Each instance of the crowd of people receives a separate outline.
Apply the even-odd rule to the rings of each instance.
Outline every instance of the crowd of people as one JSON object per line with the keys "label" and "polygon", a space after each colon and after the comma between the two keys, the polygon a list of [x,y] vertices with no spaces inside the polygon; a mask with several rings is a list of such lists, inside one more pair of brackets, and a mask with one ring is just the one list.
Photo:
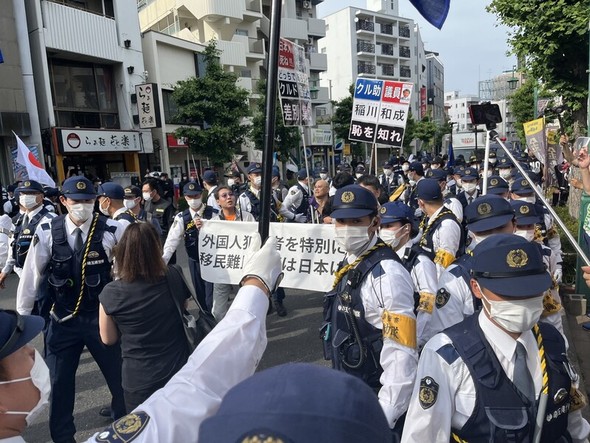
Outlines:
{"label": "crowd of people", "polygon": [[[310,365],[288,365],[253,374],[266,346],[266,318],[273,308],[279,316],[287,315],[275,239],[252,246],[239,288],[203,280],[199,265],[198,234],[206,220],[257,221],[261,215],[262,164],[252,162],[243,174],[235,170],[223,185],[213,171],[205,171],[200,181],[187,180],[181,189],[186,208],[177,212],[173,199],[165,197],[159,178],[149,176],[140,187],[103,183],[97,186],[83,176],[72,176],[63,183],[58,204],[45,198],[42,185],[31,180],[20,183],[13,191],[18,210],[12,221],[8,258],[0,276],[0,287],[13,270],[19,277],[15,312],[1,311],[0,334],[0,439],[19,435],[43,404],[50,403],[50,437],[57,442],[74,442],[75,373],[84,347],[91,351],[112,393],[111,406],[100,411],[114,423],[89,441],[415,441],[588,441],[590,426],[580,413],[585,403],[578,378],[567,359],[559,287],[562,277],[561,242],[553,219],[536,194],[542,175],[530,169],[527,155],[519,156],[525,177],[508,157],[491,155],[487,177],[479,156],[449,167],[443,157],[415,159],[393,157],[372,175],[365,164],[341,164],[333,178],[323,166],[317,172],[299,169],[290,188],[282,182],[280,169],[273,166],[270,221],[289,223],[324,223],[334,225],[334,238],[344,253],[334,277],[333,289],[325,295],[320,338],[333,370]],[[184,241],[192,282],[200,308],[211,312],[219,323],[191,355],[176,306],[186,302],[191,290],[171,269],[180,242]],[[42,330],[45,337],[43,355],[34,352],[25,344]],[[2,390],[29,388],[15,404],[5,400]],[[10,370],[19,358],[22,366],[13,374]]]}

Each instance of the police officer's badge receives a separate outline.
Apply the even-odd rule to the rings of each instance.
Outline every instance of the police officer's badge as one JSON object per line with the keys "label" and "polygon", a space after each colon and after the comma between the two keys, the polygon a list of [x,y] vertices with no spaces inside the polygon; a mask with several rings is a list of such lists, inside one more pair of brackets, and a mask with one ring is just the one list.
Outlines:
{"label": "police officer's badge", "polygon": [[387,210],[385,207],[381,207],[379,211],[381,215],[382,214],[384,214],[388,211]]}
{"label": "police officer's badge", "polygon": [[347,191],[342,194],[341,199],[343,203],[349,203],[353,202],[355,198],[354,193],[350,191]]}
{"label": "police officer's badge", "polygon": [[524,187],[525,187],[529,186],[529,182],[525,179],[524,178],[521,182],[521,186]]}
{"label": "police officer's badge", "polygon": [[114,422],[104,431],[99,433],[96,437],[96,442],[123,443],[132,442],[143,430],[149,421],[150,419],[149,415],[142,411],[137,411],[121,418]]}
{"label": "police officer's badge", "polygon": [[512,250],[507,254],[506,261],[509,267],[514,268],[520,268],[526,266],[528,262],[528,256],[524,250],[520,249]]}
{"label": "police officer's badge", "polygon": [[490,204],[488,203],[482,203],[477,206],[477,211],[479,215],[486,215],[491,213],[492,212],[492,208]]}
{"label": "police officer's badge", "polygon": [[25,181],[23,184],[24,187],[30,187],[31,185],[30,181]]}
{"label": "police officer's badge", "polygon": [[85,183],[81,181],[76,183],[76,188],[79,190],[85,190],[86,188],[86,183]]}
{"label": "police officer's badge", "polygon": [[295,195],[297,192],[297,190],[293,190],[289,193],[292,195]]}
{"label": "police officer's badge", "polygon": [[437,292],[435,299],[435,305],[437,309],[444,307],[450,298],[450,293],[444,288],[440,288]]}
{"label": "police officer's badge", "polygon": [[493,186],[497,186],[499,182],[498,179],[494,178],[490,180],[490,185]]}
{"label": "police officer's badge", "polygon": [[27,235],[31,234],[30,228],[29,230],[28,228],[23,230],[23,235]]}
{"label": "police officer's badge", "polygon": [[189,184],[189,190],[193,190],[195,189],[195,185],[193,184]]}
{"label": "police officer's badge", "polygon": [[436,403],[439,387],[439,386],[432,377],[427,376],[421,380],[420,385],[419,396],[419,400],[420,404],[423,409],[428,409]]}
{"label": "police officer's badge", "polygon": [[519,212],[524,215],[529,213],[530,211],[529,207],[525,205],[524,205],[520,207]]}

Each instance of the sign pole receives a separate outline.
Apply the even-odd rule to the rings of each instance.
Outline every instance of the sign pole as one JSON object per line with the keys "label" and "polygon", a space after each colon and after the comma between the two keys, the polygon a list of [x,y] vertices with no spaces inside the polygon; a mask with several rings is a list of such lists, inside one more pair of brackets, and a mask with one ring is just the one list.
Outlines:
{"label": "sign pole", "polygon": [[282,4],[281,0],[272,0],[271,5],[270,32],[267,71],[267,81],[265,111],[265,122],[264,145],[262,157],[262,182],[260,204],[259,232],[262,242],[266,240],[269,234],[269,229],[271,205],[271,191],[273,152],[275,133],[276,101],[277,91],[279,50],[281,11]]}
{"label": "sign pole", "polygon": [[[309,186],[310,169],[309,165],[308,160],[306,143],[305,138],[304,128],[301,124],[299,127],[302,140],[304,156],[305,166],[306,172],[308,179],[308,188]],[[310,211],[312,223],[315,223],[314,211],[310,209]],[[313,157],[313,153],[312,151],[310,157],[314,158]]]}

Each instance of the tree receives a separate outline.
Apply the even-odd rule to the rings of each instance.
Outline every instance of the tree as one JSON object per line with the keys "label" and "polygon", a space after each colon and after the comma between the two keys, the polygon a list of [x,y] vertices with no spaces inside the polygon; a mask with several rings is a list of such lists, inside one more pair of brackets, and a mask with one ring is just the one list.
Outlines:
{"label": "tree", "polygon": [[450,122],[446,122],[441,125],[436,125],[436,132],[435,132],[433,145],[436,149],[436,153],[440,153],[442,148],[443,140],[446,134],[452,134],[452,126]]}
{"label": "tree", "polygon": [[[275,145],[274,149],[278,154],[280,161],[286,161],[293,150],[297,150],[300,144],[301,138],[298,127],[286,126],[284,124],[280,105],[280,101],[277,96],[276,105],[275,132]],[[253,119],[251,137],[256,147],[262,150],[264,146],[265,127],[266,119],[266,81],[262,78],[257,85],[257,91],[260,96],[256,103],[257,111]]]}
{"label": "tree", "polygon": [[437,126],[435,122],[431,121],[429,117],[427,116],[417,123],[416,122],[414,133],[414,138],[418,138],[427,146],[421,147],[422,152],[423,151],[430,147],[431,142],[433,139],[437,131]]}
{"label": "tree", "polygon": [[333,115],[332,119],[333,127],[336,138],[345,140],[346,142],[350,142],[348,139],[350,124],[352,116],[354,87],[352,83],[349,88],[349,95],[338,101],[332,101],[333,111]]}
{"label": "tree", "polygon": [[236,85],[237,78],[235,74],[224,71],[219,61],[220,52],[216,48],[215,41],[211,41],[203,52],[206,65],[205,76],[197,78],[193,77],[186,80],[180,81],[176,84],[173,93],[173,99],[178,107],[178,112],[174,118],[192,126],[183,126],[176,130],[176,135],[180,137],[186,137],[190,147],[195,153],[208,158],[217,164],[231,160],[233,154],[239,151],[250,130],[250,125],[243,125],[243,118],[249,116],[249,108],[248,103],[249,91]]}
{"label": "tree", "polygon": [[410,154],[412,151],[411,144],[416,137],[415,136],[416,121],[415,121],[410,110],[406,123],[406,127],[404,133],[403,148],[403,152]]}
{"label": "tree", "polygon": [[510,101],[510,108],[515,120],[514,126],[518,136],[521,141],[523,146],[526,145],[523,124],[534,119],[534,90],[538,85],[537,81],[528,80],[509,97]]}
{"label": "tree", "polygon": [[588,0],[559,0],[551,1],[529,0],[493,0],[486,10],[497,15],[500,22],[511,29],[508,42],[512,48],[512,52],[521,60],[525,60],[525,68],[532,77],[542,82],[548,90],[555,91],[573,111],[573,117],[582,127],[586,125],[588,78],[586,71],[588,67]]}

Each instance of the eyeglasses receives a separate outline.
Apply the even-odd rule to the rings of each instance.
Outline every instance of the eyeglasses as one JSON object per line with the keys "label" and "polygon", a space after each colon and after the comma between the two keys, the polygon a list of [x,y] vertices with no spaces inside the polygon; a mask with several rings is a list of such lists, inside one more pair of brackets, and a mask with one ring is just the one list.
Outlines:
{"label": "eyeglasses", "polygon": [[219,194],[220,199],[221,198],[225,198],[232,197],[234,196],[234,193],[230,192],[229,193]]}

